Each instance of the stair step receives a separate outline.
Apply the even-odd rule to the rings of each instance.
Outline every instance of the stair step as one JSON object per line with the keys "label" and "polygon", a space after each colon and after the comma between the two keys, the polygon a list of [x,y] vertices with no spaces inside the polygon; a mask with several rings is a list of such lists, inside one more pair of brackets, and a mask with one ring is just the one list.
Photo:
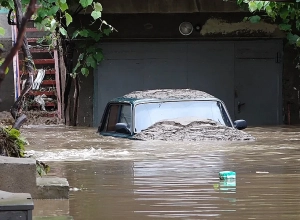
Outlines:
{"label": "stair step", "polygon": [[54,91],[31,91],[30,90],[29,95],[34,95],[35,96],[39,95],[43,95],[43,94],[47,96],[51,96],[56,95],[56,92]]}
{"label": "stair step", "polygon": [[27,38],[27,41],[30,43],[34,43],[40,38]]}
{"label": "stair step", "polygon": [[[52,50],[48,50],[48,48],[44,47],[46,48],[31,48],[29,49],[31,53],[51,53],[54,51]],[[24,51],[20,50],[19,53],[22,54],[23,52]]]}
{"label": "stair step", "polygon": [[44,30],[40,30],[36,28],[28,28],[27,26],[26,31],[27,32],[46,32]]}
{"label": "stair step", "polygon": [[[45,105],[47,107],[56,107],[56,103],[50,102],[46,102]],[[31,104],[31,106],[36,107],[40,106],[40,105],[36,103],[32,103],[34,104]]]}
{"label": "stair step", "polygon": [[56,85],[56,81],[54,80],[43,80],[41,84],[45,86],[50,86],[53,85],[51,86]]}
{"label": "stair step", "polygon": [[[35,65],[40,64],[55,64],[55,59],[33,59]],[[23,62],[23,60],[18,61],[20,62],[20,66]]]}
{"label": "stair step", "polygon": [[40,198],[38,198],[39,196],[38,194],[36,199],[62,199],[68,199],[69,197],[69,184],[66,178],[50,177],[44,177],[42,178],[37,178],[36,181],[38,187],[38,191],[40,195]]}
{"label": "stair step", "polygon": [[[49,69],[51,70],[46,70],[45,74],[48,75],[55,75],[55,70],[53,69]],[[21,74],[19,75],[21,75],[25,74],[21,69],[19,73]],[[26,72],[26,74],[27,74],[27,73]]]}
{"label": "stair step", "polygon": [[56,81],[54,80],[43,80],[42,83],[42,85],[55,85],[56,83]]}
{"label": "stair step", "polygon": [[55,59],[34,59],[34,63],[37,64],[55,64]]}

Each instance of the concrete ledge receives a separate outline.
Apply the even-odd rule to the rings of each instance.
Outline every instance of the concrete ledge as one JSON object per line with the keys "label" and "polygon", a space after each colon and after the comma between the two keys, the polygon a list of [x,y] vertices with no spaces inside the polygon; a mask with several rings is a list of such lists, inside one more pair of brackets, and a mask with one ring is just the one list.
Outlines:
{"label": "concrete ledge", "polygon": [[29,158],[20,158],[8,157],[0,156],[0,169],[2,172],[2,176],[0,179],[0,190],[16,193],[30,193],[33,199],[69,199],[69,186],[68,181],[64,178],[60,178],[54,177],[50,178],[46,177],[41,178],[37,178],[36,165],[35,159]]}
{"label": "concrete ledge", "polygon": [[0,156],[0,168],[1,172],[0,185],[0,190],[17,193],[29,193],[31,194],[36,187],[36,160],[29,158],[20,158],[8,157]]}
{"label": "concrete ledge", "polygon": [[37,189],[35,194],[34,195],[34,199],[68,199],[69,197],[69,184],[67,180],[68,179],[63,178],[51,177],[44,177],[42,178],[37,178]]}

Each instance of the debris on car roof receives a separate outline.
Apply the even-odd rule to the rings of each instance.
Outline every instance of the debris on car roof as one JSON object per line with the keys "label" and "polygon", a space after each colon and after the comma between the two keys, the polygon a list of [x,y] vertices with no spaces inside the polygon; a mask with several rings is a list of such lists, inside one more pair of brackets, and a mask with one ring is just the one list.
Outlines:
{"label": "debris on car roof", "polygon": [[156,90],[135,91],[123,96],[124,98],[145,99],[192,99],[211,98],[215,98],[215,97],[205,92],[197,90],[187,89],[158,89]]}

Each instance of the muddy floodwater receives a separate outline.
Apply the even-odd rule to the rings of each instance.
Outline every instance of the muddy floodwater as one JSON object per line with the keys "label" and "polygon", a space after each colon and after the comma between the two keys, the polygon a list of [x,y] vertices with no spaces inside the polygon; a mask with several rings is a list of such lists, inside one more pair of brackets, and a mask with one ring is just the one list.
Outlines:
{"label": "muddy floodwater", "polygon": [[[71,186],[70,200],[59,200],[49,201],[35,200],[34,216],[66,216],[62,219],[86,220],[111,219],[130,219],[134,220],[151,219],[293,219],[300,219],[300,127],[278,127],[250,128],[245,130],[258,139],[250,142],[174,142],[152,141],[134,141],[109,137],[102,137],[95,133],[96,129],[34,126],[24,128],[23,132],[29,141],[28,152],[40,160],[47,162],[51,167],[51,175],[67,178]],[[236,172],[236,181],[221,182],[218,177],[219,171],[231,170]]]}

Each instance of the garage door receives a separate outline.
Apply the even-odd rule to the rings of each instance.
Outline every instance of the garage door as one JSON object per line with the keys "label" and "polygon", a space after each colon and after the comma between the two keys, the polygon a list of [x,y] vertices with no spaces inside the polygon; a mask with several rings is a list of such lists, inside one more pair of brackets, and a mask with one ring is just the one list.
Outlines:
{"label": "garage door", "polygon": [[122,43],[107,43],[102,45],[105,60],[100,64],[95,73],[94,116],[94,125],[97,126],[101,118],[104,109],[107,102],[113,98],[118,97],[130,92],[137,90],[168,88],[187,88],[205,91],[223,100],[232,115],[234,112],[234,49],[233,42],[133,42],[129,43],[124,42]]}
{"label": "garage door", "polygon": [[282,51],[282,40],[277,40],[240,41],[234,42],[229,41],[173,42],[138,42],[106,43],[102,45],[105,59],[95,71],[94,110],[94,126],[98,125],[107,102],[113,98],[118,97],[130,92],[137,90],[168,88],[187,88],[205,91],[219,98],[224,101],[233,119],[246,119],[249,125],[274,125],[282,123],[281,106],[281,86],[282,64],[279,56]]}

